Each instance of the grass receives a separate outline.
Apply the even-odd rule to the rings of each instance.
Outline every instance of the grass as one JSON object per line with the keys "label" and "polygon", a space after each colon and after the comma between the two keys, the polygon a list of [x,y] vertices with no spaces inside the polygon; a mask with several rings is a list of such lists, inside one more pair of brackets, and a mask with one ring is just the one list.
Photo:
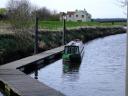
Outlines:
{"label": "grass", "polygon": [[62,29],[63,25],[63,22],[59,21],[39,21],[39,28],[42,29],[48,29],[53,30]]}
{"label": "grass", "polygon": [[[126,25],[126,22],[113,22],[115,23],[109,22],[105,23],[95,22],[73,22],[70,21],[66,22],[66,28],[68,29],[72,29],[73,27],[73,29],[81,27],[92,26],[98,27],[101,26],[122,26]],[[39,29],[48,30],[62,30],[63,28],[63,21],[39,21]],[[0,26],[9,26],[10,25],[8,21],[6,20],[2,21],[0,21]]]}
{"label": "grass", "polygon": [[[66,28],[70,29],[71,28],[83,27],[90,26],[97,26],[95,27],[102,26],[122,26],[126,25],[126,22],[113,22],[115,23],[110,22],[106,23],[94,22],[73,22],[69,21],[71,22],[66,22]],[[39,28],[41,29],[56,30],[62,30],[63,26],[63,22],[61,21],[39,21]]]}

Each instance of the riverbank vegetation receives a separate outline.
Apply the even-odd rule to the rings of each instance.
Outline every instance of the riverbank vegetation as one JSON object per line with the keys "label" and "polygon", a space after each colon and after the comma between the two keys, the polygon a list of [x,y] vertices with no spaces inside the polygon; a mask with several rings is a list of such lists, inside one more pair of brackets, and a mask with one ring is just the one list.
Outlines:
{"label": "riverbank vegetation", "polygon": [[[30,42],[31,41],[33,41],[26,38],[27,40],[23,40],[23,39],[15,35],[9,35],[5,34],[7,35],[0,35],[0,65],[5,63],[19,59],[33,54],[30,53],[33,53],[33,42]],[[28,42],[27,42],[25,41],[29,41]]]}
{"label": "riverbank vegetation", "polygon": [[[34,40],[33,35],[32,37],[33,39],[25,38],[23,39],[18,36],[19,35],[8,34],[2,35],[4,34],[0,35],[0,65],[15,60],[31,55],[33,55],[34,44]],[[81,40],[85,43],[96,38],[103,37],[111,35],[124,33],[127,31],[121,27],[98,27],[96,28],[82,28],[76,29],[66,30],[66,35],[65,33],[66,41],[67,43],[72,40],[76,39],[76,38]],[[39,34],[39,50],[40,52],[54,48],[62,45],[62,40],[63,32],[61,31],[41,31]]]}
{"label": "riverbank vegetation", "polygon": [[34,21],[33,16],[34,18],[34,14],[31,13],[32,8],[31,5],[28,0],[23,0],[17,1],[11,0],[8,2],[7,11],[7,17],[6,19],[2,19],[0,25],[1,32],[0,39],[0,64],[2,64],[18,59],[22,58],[31,54],[33,49],[33,41],[34,41],[31,33],[33,32]]}

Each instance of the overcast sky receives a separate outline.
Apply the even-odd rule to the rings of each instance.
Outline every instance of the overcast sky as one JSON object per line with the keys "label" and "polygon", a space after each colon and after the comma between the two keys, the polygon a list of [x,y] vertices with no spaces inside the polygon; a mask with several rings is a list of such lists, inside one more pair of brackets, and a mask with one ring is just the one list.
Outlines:
{"label": "overcast sky", "polygon": [[[67,11],[73,11],[77,9],[78,10],[83,10],[84,8],[91,14],[93,18],[122,18],[126,17],[125,14],[125,9],[121,7],[121,5],[119,1],[120,0],[30,0],[32,4],[40,7],[44,7],[44,6],[52,10],[57,10],[58,12],[62,11],[66,12]],[[0,7],[6,7],[7,3],[8,0],[0,0]]]}

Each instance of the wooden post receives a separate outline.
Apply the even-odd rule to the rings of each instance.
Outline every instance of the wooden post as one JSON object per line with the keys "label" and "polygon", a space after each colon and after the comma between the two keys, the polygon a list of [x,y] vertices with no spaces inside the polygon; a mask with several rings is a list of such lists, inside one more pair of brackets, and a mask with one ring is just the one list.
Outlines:
{"label": "wooden post", "polygon": [[35,43],[34,50],[34,54],[37,54],[38,52],[38,17],[36,15],[35,28]]}
{"label": "wooden post", "polygon": [[63,20],[64,18],[63,27],[63,45],[65,45],[66,44],[65,39],[66,27],[66,21],[64,17]]}
{"label": "wooden post", "polygon": [[[36,15],[35,28],[35,43],[34,50],[34,54],[37,54],[38,52],[38,39],[39,41],[38,36],[38,17]],[[35,74],[35,79],[38,79],[38,66],[37,68],[38,64],[36,67]]]}

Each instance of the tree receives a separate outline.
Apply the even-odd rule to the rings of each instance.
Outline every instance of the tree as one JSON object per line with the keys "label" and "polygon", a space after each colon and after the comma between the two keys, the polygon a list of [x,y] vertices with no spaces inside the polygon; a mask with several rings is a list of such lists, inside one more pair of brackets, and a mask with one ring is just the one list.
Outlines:
{"label": "tree", "polygon": [[40,20],[45,20],[43,21],[50,20],[55,20],[53,21],[59,20],[59,14],[55,11],[57,10],[52,11],[49,9],[45,7],[41,8],[36,11],[37,15],[38,16]]}
{"label": "tree", "polygon": [[5,8],[0,8],[0,14],[6,14],[6,12],[7,12]]}
{"label": "tree", "polygon": [[50,10],[45,7],[44,7],[42,8],[41,8],[37,10],[37,14],[39,18],[40,19],[45,20],[49,20],[49,19],[51,15],[51,14]]}
{"label": "tree", "polygon": [[7,18],[7,14],[6,16],[7,11],[6,8],[0,8],[0,20],[6,20]]}
{"label": "tree", "polygon": [[127,3],[126,5],[126,0],[118,0],[118,6],[119,6],[124,9],[123,13],[126,15],[127,14],[126,9]]}
{"label": "tree", "polygon": [[33,18],[32,13],[31,15],[32,11],[32,7],[28,0],[17,0],[19,1],[10,0],[8,4],[7,10],[8,8],[8,14],[10,21],[10,22],[12,25],[14,27],[19,29],[22,28],[22,29],[31,27],[32,22]]}
{"label": "tree", "polygon": [[33,8],[28,0],[10,0],[8,3],[7,9],[8,11],[7,15],[8,13],[9,20],[13,30],[15,33],[15,34],[19,39],[21,43],[20,45],[19,43],[19,47],[26,47],[30,45],[32,41],[31,32],[35,30],[33,30],[34,26],[34,17],[36,17],[32,14]]}

